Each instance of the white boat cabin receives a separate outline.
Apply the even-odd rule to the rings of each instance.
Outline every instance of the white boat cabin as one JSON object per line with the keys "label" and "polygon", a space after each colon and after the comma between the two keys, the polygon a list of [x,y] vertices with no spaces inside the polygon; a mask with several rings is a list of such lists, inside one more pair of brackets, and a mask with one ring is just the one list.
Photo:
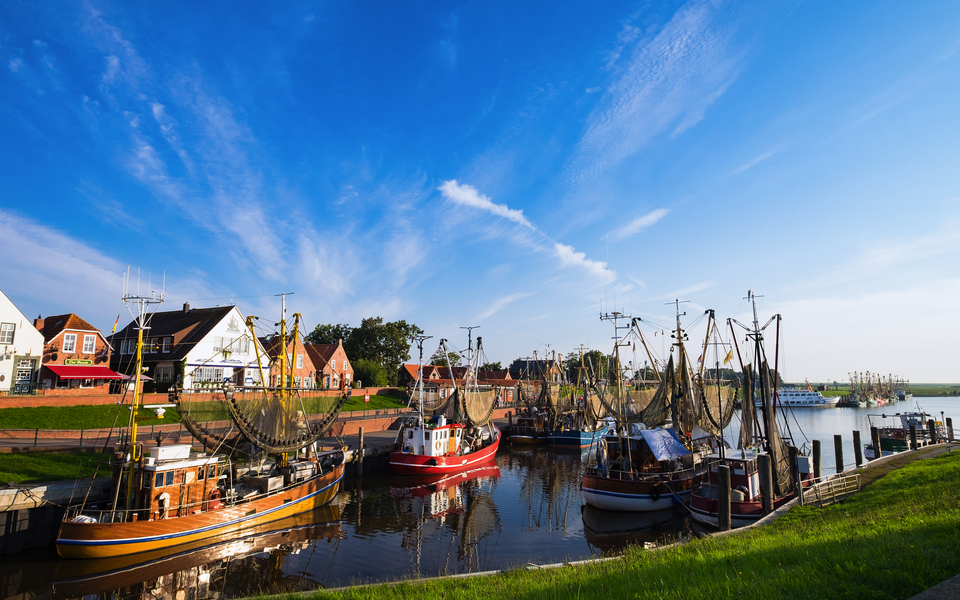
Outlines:
{"label": "white boat cabin", "polygon": [[[730,469],[731,501],[755,501],[761,497],[760,477],[758,467],[758,458],[761,454],[754,450],[740,450],[728,449],[722,459],[718,452],[711,454],[708,460],[708,468],[709,484],[715,486],[719,485],[719,475],[718,466],[726,464]],[[801,479],[806,480],[811,472],[811,458],[806,456],[797,456]]]}
{"label": "white boat cabin", "polygon": [[449,423],[442,414],[420,424],[406,426],[402,432],[402,453],[436,457],[457,454],[463,440],[466,430],[463,424],[457,423]]}

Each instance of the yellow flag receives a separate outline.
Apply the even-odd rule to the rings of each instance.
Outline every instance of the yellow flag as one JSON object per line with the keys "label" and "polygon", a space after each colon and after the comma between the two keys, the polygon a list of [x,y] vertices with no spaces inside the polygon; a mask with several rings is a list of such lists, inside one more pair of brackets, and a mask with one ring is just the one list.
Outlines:
{"label": "yellow flag", "polygon": [[723,362],[725,366],[726,365],[732,360],[733,356],[733,349],[729,350]]}

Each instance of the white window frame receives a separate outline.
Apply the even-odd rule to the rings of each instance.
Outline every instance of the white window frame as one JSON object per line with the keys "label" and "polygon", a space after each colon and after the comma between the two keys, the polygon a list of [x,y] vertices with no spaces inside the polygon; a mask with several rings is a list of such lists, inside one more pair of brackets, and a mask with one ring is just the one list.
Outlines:
{"label": "white window frame", "polygon": [[296,368],[299,369],[303,369],[304,367],[304,362],[303,355],[298,353],[296,356]]}
{"label": "white window frame", "polygon": [[166,336],[162,338],[161,353],[165,353],[169,352],[172,348],[173,344],[173,336]]}
{"label": "white window frame", "polygon": [[96,335],[84,334],[83,341],[82,353],[87,354],[92,354],[95,352],[96,344]]}
{"label": "white window frame", "polygon": [[0,344],[13,344],[15,337],[16,323],[0,323]]}
{"label": "white window frame", "polygon": [[336,371],[336,359],[331,359],[331,369],[334,371]]}
{"label": "white window frame", "polygon": [[74,353],[76,350],[77,334],[73,333],[65,333],[64,335],[62,352],[66,353]]}

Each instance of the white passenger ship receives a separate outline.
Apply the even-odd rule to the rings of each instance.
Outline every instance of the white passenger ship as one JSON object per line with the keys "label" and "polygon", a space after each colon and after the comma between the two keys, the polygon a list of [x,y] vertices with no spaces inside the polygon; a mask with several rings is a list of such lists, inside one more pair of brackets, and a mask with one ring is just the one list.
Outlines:
{"label": "white passenger ship", "polygon": [[[777,396],[779,405],[784,406],[800,407],[807,406],[836,407],[841,397],[824,397],[821,392],[812,390],[812,388],[805,388],[785,387],[779,389]],[[756,406],[760,405],[759,399]]]}

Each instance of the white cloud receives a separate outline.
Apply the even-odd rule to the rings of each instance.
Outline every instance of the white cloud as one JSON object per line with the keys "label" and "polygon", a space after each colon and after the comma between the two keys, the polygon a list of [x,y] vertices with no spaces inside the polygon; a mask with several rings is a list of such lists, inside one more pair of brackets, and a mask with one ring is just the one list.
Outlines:
{"label": "white cloud", "polygon": [[619,240],[631,236],[652,225],[657,222],[669,213],[669,209],[657,209],[642,216],[632,221],[626,225],[612,232],[611,235],[614,240]]}
{"label": "white cloud", "polygon": [[450,180],[443,183],[438,189],[444,197],[456,204],[476,208],[525,226],[531,229],[536,229],[524,216],[521,210],[511,209],[505,205],[496,204],[488,197],[479,193],[477,189],[469,185],[461,185],[455,180]]}
{"label": "white cloud", "polygon": [[513,302],[533,295],[532,293],[516,293],[507,296],[501,297],[495,300],[487,310],[480,314],[477,318],[479,320],[485,319],[496,313],[509,304]]}
{"label": "white cloud", "polygon": [[606,263],[587,259],[585,253],[581,252],[576,252],[573,247],[559,243],[554,243],[555,254],[563,266],[576,266],[585,268],[592,274],[598,276],[606,275],[611,280],[616,279],[616,271],[608,270]]}

